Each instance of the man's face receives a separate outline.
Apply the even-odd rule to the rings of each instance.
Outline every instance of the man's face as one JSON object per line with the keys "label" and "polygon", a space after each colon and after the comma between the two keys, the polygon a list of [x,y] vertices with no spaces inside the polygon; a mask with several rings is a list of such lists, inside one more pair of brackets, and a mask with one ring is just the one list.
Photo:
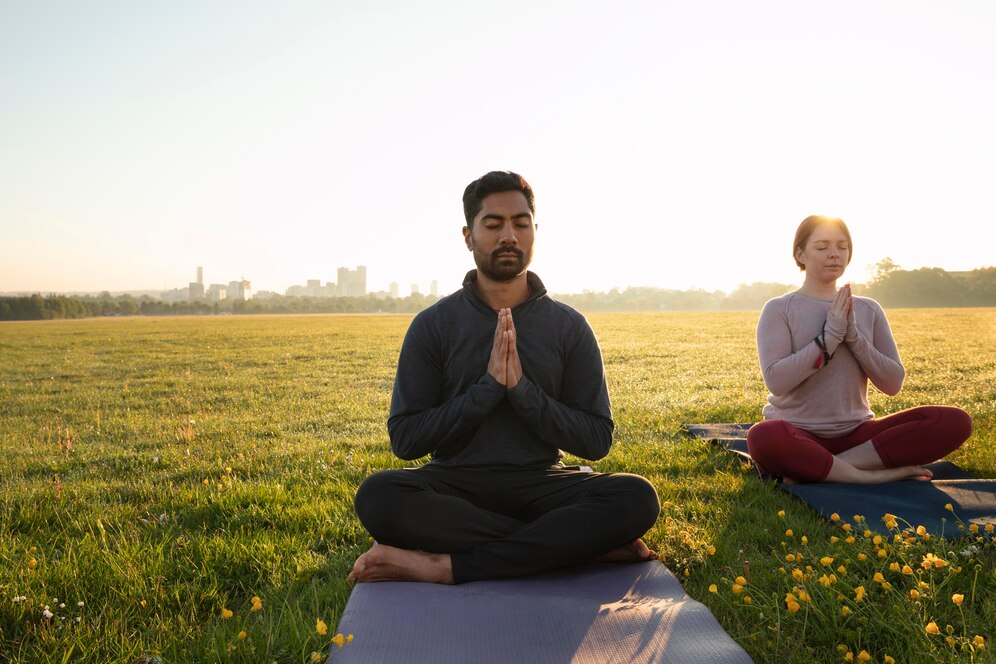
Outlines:
{"label": "man's face", "polygon": [[463,227],[463,232],[468,249],[472,250],[478,271],[492,280],[501,282],[509,281],[525,272],[532,259],[533,244],[536,228],[526,197],[519,190],[489,194],[482,201],[482,208],[474,218],[472,228]]}

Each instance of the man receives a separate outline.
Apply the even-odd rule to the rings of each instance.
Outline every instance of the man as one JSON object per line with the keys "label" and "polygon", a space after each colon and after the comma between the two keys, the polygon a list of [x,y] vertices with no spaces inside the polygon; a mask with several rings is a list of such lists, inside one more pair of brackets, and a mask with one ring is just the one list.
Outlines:
{"label": "man", "polygon": [[467,274],[463,288],[417,315],[408,330],[400,354],[388,425],[393,452],[406,461],[432,454],[431,462],[416,469],[380,471],[365,479],[354,498],[358,517],[378,543],[358,558],[348,578],[358,582],[398,580],[450,583],[524,575],[596,560],[624,562],[648,560],[656,556],[640,538],[656,521],[660,507],[655,488],[643,477],[627,474],[602,474],[561,465],[562,450],[585,459],[600,459],[609,452],[613,427],[600,350],[587,321],[573,309],[550,298],[538,276],[528,271],[536,230],[533,190],[521,176],[510,172],[492,172],[471,183],[464,192],[464,238],[478,269]]}

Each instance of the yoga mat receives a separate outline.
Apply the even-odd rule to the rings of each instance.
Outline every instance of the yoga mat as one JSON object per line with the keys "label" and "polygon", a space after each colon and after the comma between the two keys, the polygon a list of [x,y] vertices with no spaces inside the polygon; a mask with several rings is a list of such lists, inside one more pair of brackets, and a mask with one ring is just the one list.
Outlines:
{"label": "yoga mat", "polygon": [[521,578],[472,582],[454,586],[399,582],[359,584],[352,591],[336,631],[354,636],[353,641],[331,651],[327,664],[382,664],[401,662],[412,664],[528,664],[630,664],[670,662],[748,663],[750,658],[723,629],[704,605],[689,598],[674,575],[659,561],[630,564],[595,564]]}
{"label": "yoga mat", "polygon": [[[954,538],[970,535],[966,527],[973,523],[982,526],[996,522],[996,479],[975,479],[954,463],[942,461],[925,465],[932,470],[935,479],[930,482],[908,480],[872,485],[825,483],[787,484],[778,481],[777,487],[802,500],[827,519],[833,512],[849,522],[855,514],[863,516],[868,529],[881,534],[890,533],[881,518],[887,513],[895,515],[901,528],[923,526],[933,535]],[[746,443],[746,432],[752,424],[690,424],[683,427],[694,437],[719,443],[726,449],[749,459]],[[965,525],[965,530],[958,530],[958,519]],[[948,503],[952,506],[953,512],[944,508]]]}

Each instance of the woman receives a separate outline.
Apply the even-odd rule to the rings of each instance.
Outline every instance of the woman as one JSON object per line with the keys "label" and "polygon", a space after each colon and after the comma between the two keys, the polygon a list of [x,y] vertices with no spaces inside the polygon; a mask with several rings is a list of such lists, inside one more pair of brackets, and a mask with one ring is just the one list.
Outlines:
{"label": "woman", "polygon": [[752,427],[747,434],[749,453],[761,468],[790,482],[820,482],[877,483],[911,478],[929,480],[933,474],[921,465],[938,460],[959,447],[972,433],[971,417],[959,407],[921,406],[876,419],[868,406],[867,385],[869,380],[884,393],[894,396],[901,389],[905,374],[886,316],[880,305],[869,298],[853,296],[847,283],[838,290],[837,283],[851,259],[852,245],[850,234],[842,219],[812,215],[803,221],[796,233],[794,248],[795,263],[806,273],[802,288],[765,303],[757,326],[757,348],[764,380],[771,393],[763,410],[764,421]]}

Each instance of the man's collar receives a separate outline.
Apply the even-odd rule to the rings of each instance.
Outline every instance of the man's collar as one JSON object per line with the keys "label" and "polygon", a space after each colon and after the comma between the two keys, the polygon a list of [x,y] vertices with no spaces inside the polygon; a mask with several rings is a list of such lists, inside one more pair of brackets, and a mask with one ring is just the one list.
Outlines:
{"label": "man's collar", "polygon": [[[529,286],[529,294],[525,301],[518,306],[531,302],[547,294],[545,286],[539,276],[532,271],[527,271],[526,274],[527,285]],[[478,271],[472,268],[465,276],[463,283],[464,290],[470,294],[475,301],[490,309],[481,299],[477,293],[476,287],[476,283],[478,279]]]}

